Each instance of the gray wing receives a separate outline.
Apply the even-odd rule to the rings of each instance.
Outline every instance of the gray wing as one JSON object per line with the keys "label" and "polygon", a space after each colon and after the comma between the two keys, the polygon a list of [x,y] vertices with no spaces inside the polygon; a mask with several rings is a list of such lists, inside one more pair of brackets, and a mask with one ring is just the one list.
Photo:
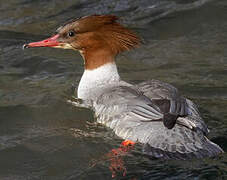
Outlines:
{"label": "gray wing", "polygon": [[[161,120],[164,116],[164,115],[159,106],[155,104],[152,100],[146,96],[140,91],[131,87],[121,86],[110,88],[108,91],[107,89],[98,97],[93,106],[98,122],[104,124],[114,130],[114,131],[119,137],[142,143],[145,145],[144,152],[157,158],[180,158],[197,157],[214,156],[223,151],[218,146],[207,139],[204,134],[203,130],[194,123],[195,122],[200,125],[201,118],[197,120],[198,116],[188,115],[185,117],[180,117],[177,119],[178,123],[171,129],[166,128],[163,124]],[[190,107],[192,106],[190,101],[186,101]],[[191,111],[196,110],[193,106]],[[193,128],[189,128],[189,126],[193,126]]]}
{"label": "gray wing", "polygon": [[[172,114],[177,116],[177,118],[176,123],[179,124],[183,125],[189,128],[199,128],[206,134],[207,134],[209,130],[204,122],[201,117],[197,107],[196,106],[193,102],[183,97],[176,88],[169,84],[156,80],[149,80],[136,85],[139,91],[143,92],[143,94],[151,99],[155,102],[156,101],[160,103],[164,103],[165,105],[169,104],[169,106],[167,106],[167,110],[164,110]],[[189,119],[188,120],[187,115],[188,116],[195,117]]]}

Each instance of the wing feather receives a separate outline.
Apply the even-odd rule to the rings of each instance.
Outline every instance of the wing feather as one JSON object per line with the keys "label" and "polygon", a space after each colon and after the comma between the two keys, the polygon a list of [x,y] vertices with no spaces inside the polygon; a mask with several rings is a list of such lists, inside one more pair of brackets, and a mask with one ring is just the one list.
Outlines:
{"label": "wing feather", "polygon": [[[142,143],[145,145],[144,152],[155,157],[168,159],[169,158],[185,158],[198,157],[213,156],[221,152],[222,152],[221,148],[207,139],[205,135],[208,131],[207,127],[200,116],[197,108],[191,101],[180,96],[177,90],[169,85],[166,89],[163,84],[152,82],[155,87],[155,89],[152,84],[146,83],[140,89],[133,87],[121,86],[113,87],[102,92],[95,102],[94,109],[97,121],[111,128],[119,137]],[[175,126],[170,129],[166,128],[163,124],[163,118],[169,113],[177,117]],[[157,96],[156,92],[162,93]],[[151,98],[152,94],[156,98]],[[155,92],[151,92],[149,91],[155,90]]]}

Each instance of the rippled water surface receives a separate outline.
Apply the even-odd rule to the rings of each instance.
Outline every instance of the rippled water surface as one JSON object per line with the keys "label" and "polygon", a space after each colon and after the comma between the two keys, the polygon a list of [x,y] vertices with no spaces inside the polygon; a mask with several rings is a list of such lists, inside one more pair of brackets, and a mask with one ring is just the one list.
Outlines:
{"label": "rippled water surface", "polygon": [[[121,17],[121,22],[133,29],[144,39],[144,44],[136,50],[118,56],[118,62],[120,74],[124,80],[134,83],[153,78],[168,82],[178,87],[184,95],[197,103],[204,119],[210,130],[209,138],[227,151],[227,11],[227,0],[200,1],[192,0],[183,1],[177,0],[121,0],[117,1],[105,0],[70,0],[66,1],[54,0],[47,1],[41,0],[0,0],[0,162],[0,179],[14,180],[27,179],[112,179],[110,168],[113,164],[113,160],[109,156],[111,150],[119,148],[121,140],[114,135],[111,130],[96,124],[91,111],[72,107],[65,102],[65,97],[73,94],[73,90],[77,86],[83,71],[82,60],[78,53],[68,50],[45,48],[22,50],[22,45],[27,42],[40,40],[52,34],[59,25],[70,18],[93,14],[115,14]],[[223,179],[227,178],[227,157],[226,153],[217,158],[186,161],[169,161],[151,160],[141,154],[141,146],[136,144],[136,147],[128,153],[121,156],[116,162],[125,170],[126,174],[120,168],[114,179]]]}

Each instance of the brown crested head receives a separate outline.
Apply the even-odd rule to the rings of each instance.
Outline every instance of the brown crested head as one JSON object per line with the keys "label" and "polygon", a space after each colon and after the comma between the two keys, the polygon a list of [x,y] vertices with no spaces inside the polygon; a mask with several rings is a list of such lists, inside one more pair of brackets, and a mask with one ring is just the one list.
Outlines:
{"label": "brown crested head", "polygon": [[85,68],[89,69],[93,69],[109,61],[113,61],[115,56],[119,53],[126,50],[131,50],[129,49],[139,46],[140,40],[137,35],[117,22],[117,17],[113,15],[92,15],[90,16],[86,16],[78,19],[72,20],[68,22],[62,26],[58,28],[55,35],[43,41],[26,45],[23,47],[29,47],[46,46],[59,48],[79,50],[83,57],[85,61]]}
{"label": "brown crested head", "polygon": [[86,16],[75,20],[73,20],[58,28],[57,31],[60,41],[69,43],[74,49],[85,51],[91,49],[95,48],[96,50],[102,48],[100,49],[108,48],[112,53],[116,54],[123,51],[131,49],[139,44],[140,40],[133,32],[116,22],[118,18],[112,15],[94,15],[90,16]]}

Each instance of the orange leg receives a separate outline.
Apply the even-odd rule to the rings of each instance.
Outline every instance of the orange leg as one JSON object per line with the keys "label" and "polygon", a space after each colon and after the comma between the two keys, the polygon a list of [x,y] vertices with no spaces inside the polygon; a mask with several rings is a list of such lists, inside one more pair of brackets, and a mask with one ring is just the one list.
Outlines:
{"label": "orange leg", "polygon": [[112,149],[110,153],[107,154],[107,158],[108,158],[110,162],[110,166],[109,168],[112,173],[112,178],[116,177],[117,173],[121,173],[124,177],[125,176],[127,171],[126,170],[124,163],[123,156],[127,154],[133,147],[135,143],[135,142],[128,140],[126,140],[122,142],[120,147],[115,149]]}

